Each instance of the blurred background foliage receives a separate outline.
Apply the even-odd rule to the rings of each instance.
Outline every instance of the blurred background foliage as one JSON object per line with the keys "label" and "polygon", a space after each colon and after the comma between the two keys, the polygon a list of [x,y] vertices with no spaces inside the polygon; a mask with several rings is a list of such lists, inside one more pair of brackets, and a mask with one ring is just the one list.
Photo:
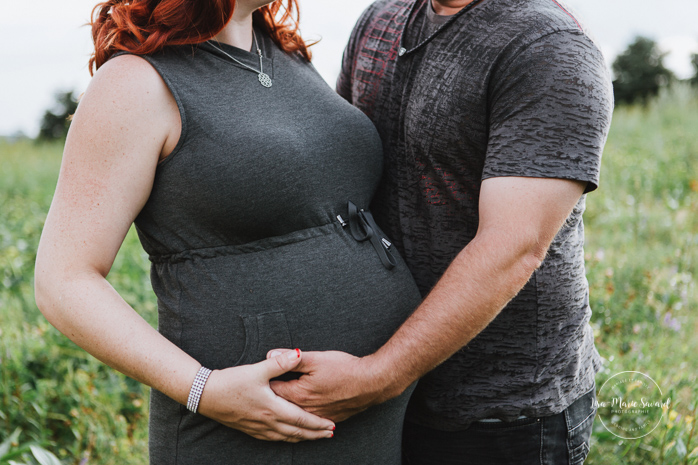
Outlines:
{"label": "blurred background foliage", "polygon": [[[35,446],[47,448],[66,463],[109,463],[138,464],[147,463],[147,413],[148,393],[145,387],[95,360],[55,330],[43,317],[35,305],[33,294],[33,270],[37,246],[56,183],[62,152],[62,142],[44,143],[21,141],[10,143],[0,141],[0,209],[2,216],[0,223],[0,443],[12,438],[6,450],[0,449],[0,464],[19,463],[40,463],[29,448]],[[149,281],[147,259],[133,230],[128,235],[108,279],[127,301],[152,324],[156,324],[156,305]]]}
{"label": "blurred background foliage", "polygon": [[41,121],[40,129],[38,140],[42,141],[61,140],[66,138],[70,123],[70,119],[77,109],[78,101],[73,91],[60,91],[55,94],[55,100],[54,107],[46,111]]}
{"label": "blurred background foliage", "polygon": [[637,37],[624,52],[617,56],[612,66],[615,77],[613,86],[616,104],[630,104],[639,103],[646,104],[649,98],[657,96],[661,88],[666,86],[676,79],[673,73],[665,67],[663,62],[666,54],[661,52],[658,45],[654,40],[644,37]]}

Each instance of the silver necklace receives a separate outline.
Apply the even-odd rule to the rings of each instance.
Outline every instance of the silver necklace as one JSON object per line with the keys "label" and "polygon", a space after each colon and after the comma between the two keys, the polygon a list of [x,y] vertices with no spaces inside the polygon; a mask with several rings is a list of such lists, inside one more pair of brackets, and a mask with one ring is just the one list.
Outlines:
{"label": "silver necklace", "polygon": [[259,57],[260,64],[260,68],[261,69],[257,70],[246,64],[238,60],[215,45],[211,40],[207,41],[210,45],[228,57],[235,62],[248,69],[258,74],[258,79],[261,85],[267,88],[272,87],[272,80],[268,74],[264,73],[263,66],[263,57],[262,52],[257,41],[255,32],[253,30],[253,36],[256,49]]}

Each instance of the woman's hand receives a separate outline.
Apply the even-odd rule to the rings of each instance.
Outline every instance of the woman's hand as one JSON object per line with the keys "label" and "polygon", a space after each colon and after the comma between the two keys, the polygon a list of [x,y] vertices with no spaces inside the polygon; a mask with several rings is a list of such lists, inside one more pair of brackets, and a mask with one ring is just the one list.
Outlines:
{"label": "woman's hand", "polygon": [[307,412],[295,405],[277,396],[270,388],[270,380],[296,368],[301,360],[301,350],[289,351],[259,363],[213,371],[205,386],[199,406],[199,413],[219,422],[224,425],[241,431],[260,440],[295,442],[333,437],[334,423]]}

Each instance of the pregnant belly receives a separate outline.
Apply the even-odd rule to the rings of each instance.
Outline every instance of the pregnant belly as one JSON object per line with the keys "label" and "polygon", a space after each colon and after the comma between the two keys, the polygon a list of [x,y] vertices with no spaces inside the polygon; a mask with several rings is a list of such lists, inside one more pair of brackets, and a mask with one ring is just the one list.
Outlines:
{"label": "pregnant belly", "polygon": [[211,258],[195,258],[176,264],[159,266],[153,273],[153,284],[159,299],[161,332],[204,365],[216,369],[262,361],[270,349],[299,347],[303,350],[339,350],[361,356],[372,353],[386,341],[419,303],[420,297],[410,273],[401,259],[393,270],[385,269],[369,242],[358,243],[341,229],[329,234],[299,242],[252,253],[224,254]]}

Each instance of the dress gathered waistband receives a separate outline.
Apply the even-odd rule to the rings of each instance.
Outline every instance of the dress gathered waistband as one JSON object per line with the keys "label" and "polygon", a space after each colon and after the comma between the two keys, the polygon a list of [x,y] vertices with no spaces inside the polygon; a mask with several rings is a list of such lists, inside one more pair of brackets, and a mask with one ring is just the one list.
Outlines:
{"label": "dress gathered waistband", "polygon": [[179,263],[196,258],[215,258],[220,256],[233,255],[239,255],[265,251],[274,248],[301,242],[318,237],[329,235],[338,228],[341,229],[341,225],[336,222],[326,224],[292,232],[281,236],[270,237],[247,243],[236,245],[224,245],[204,248],[190,249],[175,253],[169,254],[153,254],[149,255],[149,260],[154,264],[168,263],[172,264]]}
{"label": "dress gathered waistband", "polygon": [[279,236],[265,238],[247,243],[235,245],[223,245],[210,247],[189,249],[169,254],[149,254],[150,261],[155,264],[174,264],[197,258],[207,259],[231,255],[239,255],[260,252],[279,247],[299,243],[311,239],[331,234],[348,226],[350,235],[358,242],[368,241],[372,245],[384,267],[389,270],[395,267],[397,263],[391,251],[392,244],[381,232],[370,212],[359,208],[349,200],[347,206],[348,222],[345,222],[341,215],[336,215],[336,221],[317,226],[295,231]]}

